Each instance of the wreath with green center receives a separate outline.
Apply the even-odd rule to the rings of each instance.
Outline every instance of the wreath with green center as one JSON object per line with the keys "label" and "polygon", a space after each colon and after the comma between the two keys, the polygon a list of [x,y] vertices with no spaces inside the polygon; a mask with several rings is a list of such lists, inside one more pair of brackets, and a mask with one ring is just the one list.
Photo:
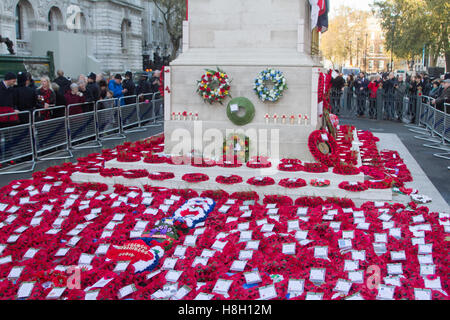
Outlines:
{"label": "wreath with green center", "polygon": [[[234,99],[229,102],[227,109],[227,116],[231,122],[238,126],[243,126],[248,124],[252,122],[255,116],[255,108],[252,102],[248,99],[243,97],[239,97]],[[244,114],[240,114],[240,110],[244,110]]]}
{"label": "wreath with green center", "polygon": [[217,71],[213,70],[206,70],[206,72],[198,82],[197,89],[197,93],[203,98],[205,102],[209,102],[211,104],[218,102],[222,104],[222,102],[227,96],[231,97],[230,92],[230,88],[231,80],[225,72],[218,68]]}
{"label": "wreath with green center", "polygon": [[[283,92],[287,89],[286,79],[281,71],[270,68],[261,72],[255,80],[254,90],[258,96],[263,102],[266,101],[275,102],[279,100],[283,96]],[[267,82],[273,82],[273,88],[271,89],[267,86]]]}

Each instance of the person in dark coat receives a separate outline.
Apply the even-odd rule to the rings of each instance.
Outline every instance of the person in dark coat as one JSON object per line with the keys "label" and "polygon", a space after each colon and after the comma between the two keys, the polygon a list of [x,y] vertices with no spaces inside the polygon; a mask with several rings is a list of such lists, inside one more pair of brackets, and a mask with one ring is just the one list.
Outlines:
{"label": "person in dark coat", "polygon": [[64,77],[64,73],[62,70],[58,70],[57,73],[58,77],[56,78],[54,82],[59,85],[61,92],[63,95],[68,91],[70,90],[71,81]]}
{"label": "person in dark coat", "polygon": [[[16,107],[15,94],[15,90],[14,86],[18,77],[13,73],[6,73],[4,81],[0,81],[0,114],[17,113],[19,112]],[[9,126],[17,124],[19,120],[18,116],[0,117],[0,128]]]}
{"label": "person in dark coat", "polygon": [[161,71],[159,70],[155,70],[157,71],[154,71],[153,75],[150,81],[151,87],[151,92],[154,93],[158,93],[160,88],[161,83],[160,82]]}
{"label": "person in dark coat", "polygon": [[84,95],[79,91],[79,86],[75,83],[70,86],[71,91],[66,92],[65,97],[66,103],[67,101],[67,106],[72,105],[76,105],[72,107],[71,107],[69,111],[69,115],[72,115],[81,114],[84,112],[82,104],[86,102]]}
{"label": "person in dark coat", "polygon": [[[122,84],[123,88],[126,90],[127,90],[124,95],[125,97],[129,97],[134,96],[136,91],[136,87],[134,82],[132,78],[133,76],[131,72],[129,70],[125,75],[125,79]],[[136,99],[134,98],[125,98],[125,104],[127,105],[132,104],[136,102]]]}
{"label": "person in dark coat", "polygon": [[444,89],[442,93],[437,99],[433,100],[432,99],[432,104],[436,105],[436,108],[441,111],[449,113],[450,111],[448,107],[446,111],[445,108],[445,104],[450,104],[450,79],[446,79],[448,80],[444,80],[442,85]]}
{"label": "person in dark coat", "polygon": [[[32,113],[35,109],[37,104],[37,96],[36,91],[31,88],[27,86],[27,74],[20,72],[18,75],[18,84],[15,90],[15,96],[16,106],[19,111],[30,111],[32,117]],[[21,123],[29,123],[29,117],[25,114],[19,115]]]}
{"label": "person in dark coat", "polygon": [[148,76],[145,72],[141,77],[138,83],[136,90],[136,94],[139,96],[144,94],[144,95],[152,93],[152,89],[150,84],[148,80]]}
{"label": "person in dark coat", "polygon": [[342,75],[340,74],[339,73],[337,69],[336,72],[336,77],[332,78],[331,82],[332,88],[333,89],[337,91],[342,91],[342,90],[345,86],[345,81]]}
{"label": "person in dark coat", "polygon": [[88,83],[86,89],[86,102],[91,102],[96,103],[100,98],[100,88],[98,84],[96,82],[97,76],[95,73],[91,73],[88,77]]}

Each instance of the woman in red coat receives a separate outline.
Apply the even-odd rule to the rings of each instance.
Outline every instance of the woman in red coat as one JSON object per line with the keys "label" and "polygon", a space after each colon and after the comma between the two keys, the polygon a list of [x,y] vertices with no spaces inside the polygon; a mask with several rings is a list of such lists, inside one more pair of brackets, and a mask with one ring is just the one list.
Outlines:
{"label": "woman in red coat", "polygon": [[71,90],[66,92],[65,97],[67,105],[68,106],[72,105],[76,105],[78,106],[70,107],[69,111],[69,115],[71,115],[82,114],[83,112],[82,104],[86,102],[84,95],[80,92],[77,84],[73,83],[70,87]]}
{"label": "woman in red coat", "polygon": [[380,86],[380,82],[378,81],[377,77],[372,77],[370,82],[368,86],[370,96],[369,103],[369,116],[372,120],[376,118],[376,104],[377,92]]}

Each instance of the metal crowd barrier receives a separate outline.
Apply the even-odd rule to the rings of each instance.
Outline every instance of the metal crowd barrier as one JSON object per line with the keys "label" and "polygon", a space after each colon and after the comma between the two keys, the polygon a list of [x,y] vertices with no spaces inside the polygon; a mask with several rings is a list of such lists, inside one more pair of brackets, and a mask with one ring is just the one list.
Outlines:
{"label": "metal crowd barrier", "polygon": [[31,172],[33,171],[36,165],[33,138],[31,111],[24,111],[24,112],[4,114],[0,115],[3,124],[7,123],[11,116],[18,116],[20,123],[12,126],[0,128],[0,164],[3,166],[12,162],[28,158],[28,161],[21,163],[21,165],[31,164],[31,167],[21,170],[14,170],[0,171],[0,175]]}
{"label": "metal crowd barrier", "polygon": [[120,108],[118,99],[107,99],[96,102],[96,107],[97,129],[97,139],[100,141],[115,140],[119,140],[127,138],[123,133],[121,125],[120,112]]}
{"label": "metal crowd barrier", "polygon": [[155,114],[155,119],[158,124],[162,125],[164,121],[164,99],[161,95],[160,93],[155,93],[153,96],[152,103],[153,101],[153,107]]}
{"label": "metal crowd barrier", "polygon": [[92,102],[68,105],[68,126],[69,148],[75,150],[82,149],[86,149],[94,147],[101,147],[102,145],[98,139],[97,132],[97,126],[95,104]]}
{"label": "metal crowd barrier", "polygon": [[141,122],[141,127],[146,128],[154,127],[161,125],[156,123],[155,108],[155,104],[154,102],[158,94],[154,94],[150,93],[151,94],[143,94],[138,96],[138,105],[139,115]]}
{"label": "metal crowd barrier", "polygon": [[[33,131],[34,133],[36,160],[53,160],[68,159],[73,157],[73,155],[69,148],[69,139],[67,125],[67,110],[66,106],[59,106],[57,107],[53,107],[46,109],[38,109],[33,112]],[[68,156],[53,156],[45,158],[39,155],[48,151],[52,151],[51,153],[58,151],[63,151],[67,152]],[[61,116],[54,118],[51,117],[56,114]]]}
{"label": "metal crowd barrier", "polygon": [[120,98],[119,102],[120,106],[120,110],[121,128],[122,132],[128,133],[135,132],[141,132],[147,130],[140,127],[141,122],[139,108],[140,104],[138,102],[138,97],[134,95],[135,96],[124,97]]}
{"label": "metal crowd barrier", "polygon": [[420,102],[418,116],[418,127],[410,129],[410,131],[420,134],[414,138],[428,142],[422,145],[425,147],[444,151],[444,153],[438,153],[434,154],[435,157],[442,158],[450,161],[450,104],[444,104],[444,110],[437,109],[435,105],[432,104],[433,98],[425,96],[423,96]]}
{"label": "metal crowd barrier", "polygon": [[[116,99],[102,100],[95,103],[87,103],[53,107],[46,109],[7,114],[0,114],[0,170],[0,175],[29,172],[35,169],[37,161],[68,159],[73,157],[71,150],[82,149],[102,146],[101,140],[126,139],[125,132],[144,131],[148,127],[162,125],[158,121],[164,118],[164,102],[158,93]],[[27,164],[31,164],[30,168],[13,170],[19,166],[9,166],[19,160],[21,169]],[[7,124],[11,116],[19,118],[20,122],[8,125]],[[60,156],[54,155],[63,151],[68,155]],[[126,104],[127,99],[132,99],[133,103]]]}

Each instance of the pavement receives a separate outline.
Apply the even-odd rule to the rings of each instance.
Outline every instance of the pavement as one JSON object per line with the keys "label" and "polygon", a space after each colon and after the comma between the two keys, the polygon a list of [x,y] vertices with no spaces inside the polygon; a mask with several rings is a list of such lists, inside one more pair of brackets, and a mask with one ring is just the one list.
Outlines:
{"label": "pavement", "polygon": [[[410,164],[407,165],[413,175],[420,179],[419,169],[424,172],[425,176],[431,182],[421,181],[416,181],[410,185],[419,189],[419,192],[426,194],[427,188],[432,186],[427,186],[427,183],[431,183],[438,191],[444,200],[449,204],[450,202],[450,170],[447,169],[450,165],[450,161],[432,156],[440,151],[422,146],[428,142],[414,138],[420,134],[411,132],[408,127],[401,123],[392,121],[380,121],[361,118],[352,119],[344,118],[340,119],[341,124],[348,124],[353,125],[361,130],[368,130],[372,132],[376,135],[380,134],[381,141],[379,145],[380,150],[386,148],[391,150],[402,151],[404,145],[414,161]],[[415,166],[414,162],[419,166]]]}

